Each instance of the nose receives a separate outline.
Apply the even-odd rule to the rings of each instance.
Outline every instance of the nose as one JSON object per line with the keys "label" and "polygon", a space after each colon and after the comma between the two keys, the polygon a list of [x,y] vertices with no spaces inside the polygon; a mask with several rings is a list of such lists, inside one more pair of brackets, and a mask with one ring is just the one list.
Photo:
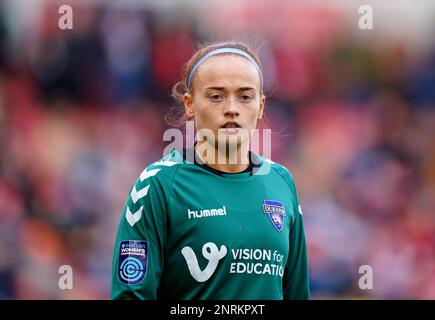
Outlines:
{"label": "nose", "polygon": [[228,100],[224,107],[224,116],[227,117],[232,117],[230,118],[238,117],[239,115],[239,107],[235,99],[228,99]]}

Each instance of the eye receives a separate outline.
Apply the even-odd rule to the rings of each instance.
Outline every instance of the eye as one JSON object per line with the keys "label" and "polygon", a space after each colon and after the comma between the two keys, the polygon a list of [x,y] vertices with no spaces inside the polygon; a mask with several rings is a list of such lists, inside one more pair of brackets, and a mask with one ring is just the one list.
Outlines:
{"label": "eye", "polygon": [[210,100],[214,102],[218,102],[222,100],[224,98],[221,95],[217,94],[211,94],[209,97]]}
{"label": "eye", "polygon": [[254,97],[252,95],[244,94],[240,96],[240,100],[243,102],[250,102],[252,101]]}

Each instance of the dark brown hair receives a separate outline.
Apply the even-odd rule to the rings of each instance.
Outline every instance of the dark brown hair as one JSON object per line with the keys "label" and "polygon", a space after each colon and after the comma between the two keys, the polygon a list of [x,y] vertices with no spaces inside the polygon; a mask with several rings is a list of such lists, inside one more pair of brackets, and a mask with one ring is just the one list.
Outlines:
{"label": "dark brown hair", "polygon": [[[190,59],[183,67],[181,75],[181,80],[173,86],[171,95],[176,104],[165,117],[166,122],[170,125],[176,127],[184,125],[187,120],[191,120],[187,116],[184,109],[184,94],[188,92],[187,83],[189,75],[192,69],[199,60],[210,51],[222,48],[235,48],[246,52],[255,60],[260,68],[260,72],[262,72],[262,68],[261,63],[255,51],[251,49],[248,45],[242,42],[214,42],[200,45],[198,50],[193,55]],[[193,87],[193,79],[196,77],[193,77],[191,87]],[[260,88],[262,95],[263,93],[263,88]]]}

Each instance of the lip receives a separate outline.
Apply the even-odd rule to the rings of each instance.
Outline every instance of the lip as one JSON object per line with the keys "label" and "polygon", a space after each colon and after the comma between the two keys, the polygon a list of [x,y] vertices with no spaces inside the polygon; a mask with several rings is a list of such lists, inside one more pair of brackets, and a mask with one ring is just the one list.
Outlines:
{"label": "lip", "polygon": [[219,130],[225,134],[239,134],[239,133],[241,130],[241,128],[220,128]]}
{"label": "lip", "polygon": [[[234,121],[229,121],[219,127],[222,129],[240,129],[241,127],[241,126],[238,122]],[[227,126],[231,126],[232,127],[227,127]]]}

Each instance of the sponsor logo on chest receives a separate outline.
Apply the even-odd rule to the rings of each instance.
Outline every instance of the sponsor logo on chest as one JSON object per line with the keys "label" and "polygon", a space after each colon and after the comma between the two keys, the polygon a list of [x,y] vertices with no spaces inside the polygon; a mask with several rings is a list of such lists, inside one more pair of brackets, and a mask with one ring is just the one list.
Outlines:
{"label": "sponsor logo on chest", "polygon": [[226,216],[227,214],[225,206],[221,208],[206,209],[200,210],[193,210],[187,209],[187,213],[188,219],[193,219],[209,217],[218,216]]}

